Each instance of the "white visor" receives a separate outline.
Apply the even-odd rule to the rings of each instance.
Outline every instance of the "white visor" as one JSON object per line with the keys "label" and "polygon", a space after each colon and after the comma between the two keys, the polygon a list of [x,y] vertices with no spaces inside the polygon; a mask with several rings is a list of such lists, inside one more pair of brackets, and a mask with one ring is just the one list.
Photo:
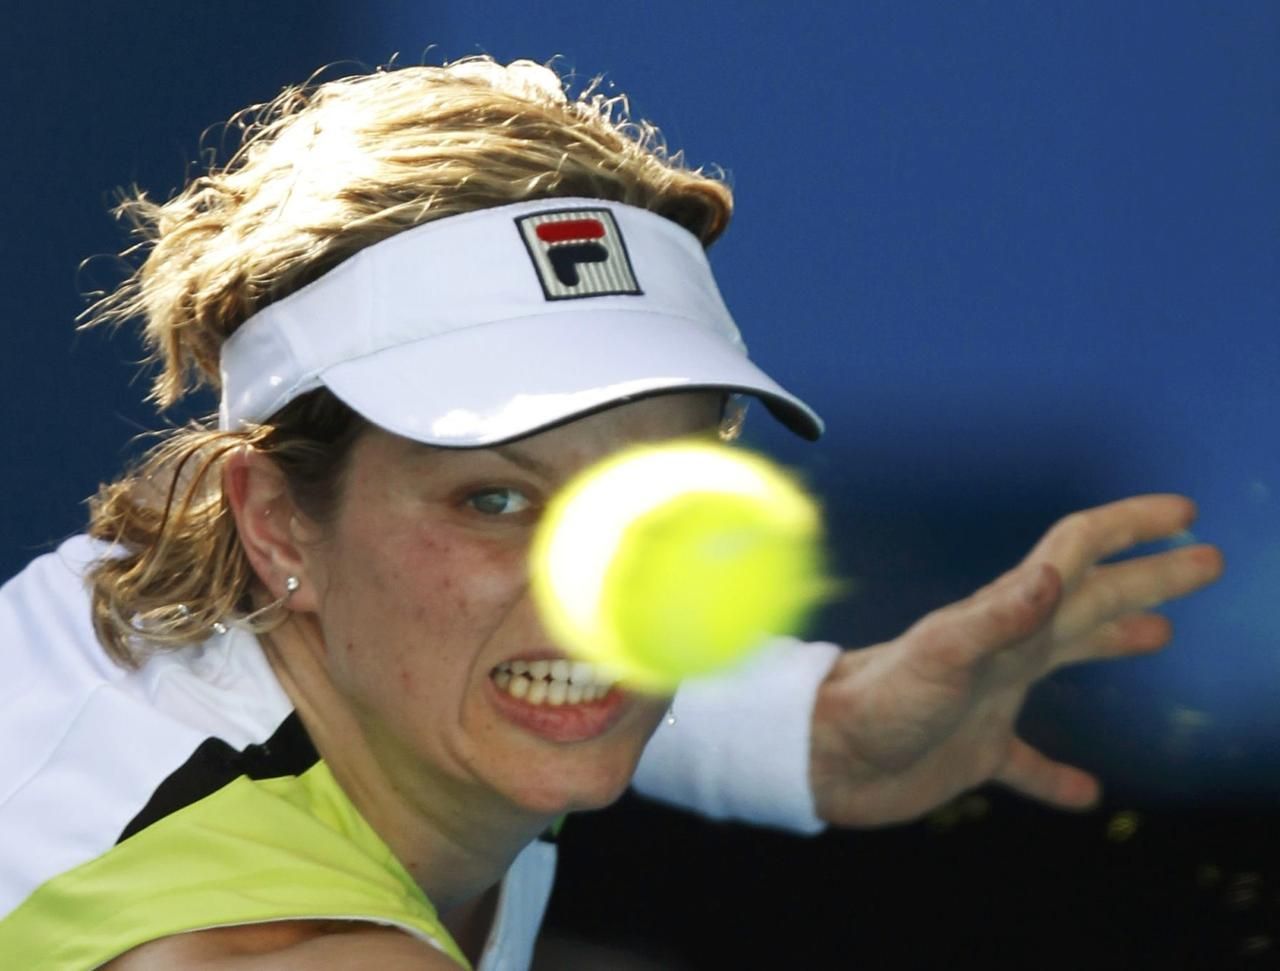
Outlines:
{"label": "white visor", "polygon": [[635,207],[593,199],[557,198],[481,210],[424,224],[364,249],[306,287],[249,318],[223,346],[220,425],[224,430],[264,421],[293,399],[322,385],[369,421],[399,435],[442,447],[480,447],[505,442],[628,399],[681,390],[717,389],[756,396],[790,429],[810,440],[822,434],[822,421],[811,408],[776,384],[748,360],[745,346],[720,296],[699,240],[670,220]]}

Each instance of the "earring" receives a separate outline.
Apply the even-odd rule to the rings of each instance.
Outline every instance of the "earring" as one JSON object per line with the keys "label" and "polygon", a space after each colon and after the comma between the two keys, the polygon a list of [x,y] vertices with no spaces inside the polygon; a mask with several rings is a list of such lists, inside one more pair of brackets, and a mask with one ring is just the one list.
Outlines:
{"label": "earring", "polygon": [[276,600],[237,619],[236,623],[251,629],[256,625],[274,620],[273,614],[283,609],[291,597],[301,586],[300,580],[297,576],[289,575],[285,581],[285,592]]}
{"label": "earring", "polygon": [[664,722],[668,727],[675,726],[678,720],[674,710],[674,704],[669,708],[665,717]]}

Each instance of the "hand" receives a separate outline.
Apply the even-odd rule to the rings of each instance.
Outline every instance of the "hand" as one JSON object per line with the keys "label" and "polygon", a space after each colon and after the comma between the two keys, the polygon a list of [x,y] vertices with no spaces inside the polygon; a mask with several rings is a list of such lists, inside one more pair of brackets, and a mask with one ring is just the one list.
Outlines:
{"label": "hand", "polygon": [[814,710],[810,773],[818,815],[834,824],[866,826],[911,820],[969,788],[992,780],[1062,809],[1085,809],[1098,801],[1098,780],[1082,770],[1053,761],[1016,736],[1014,725],[1030,686],[1056,669],[1071,663],[1153,652],[1168,643],[1172,630],[1168,621],[1148,609],[1206,586],[1222,573],[1222,554],[1212,545],[1193,545],[1105,566],[1098,563],[1139,543],[1166,538],[1187,528],[1195,516],[1194,503],[1178,495],[1154,495],[1132,498],[1068,516],[1053,527],[1019,566],[967,599],[931,613],[893,642],[844,653],[820,688]]}

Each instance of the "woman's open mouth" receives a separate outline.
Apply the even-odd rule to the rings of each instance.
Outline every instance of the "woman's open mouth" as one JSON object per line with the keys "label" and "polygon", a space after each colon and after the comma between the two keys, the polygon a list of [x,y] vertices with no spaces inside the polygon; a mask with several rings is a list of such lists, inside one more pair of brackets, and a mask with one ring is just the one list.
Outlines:
{"label": "woman's open mouth", "polygon": [[611,690],[615,679],[590,662],[561,659],[515,660],[498,665],[491,674],[495,684],[504,692],[531,705],[575,705],[602,700]]}
{"label": "woman's open mouth", "polygon": [[523,729],[551,741],[562,742],[584,741],[606,733],[627,710],[632,695],[615,686],[613,677],[591,663],[560,658],[517,659],[501,663],[491,670],[489,679],[494,688],[493,702],[503,716]]}

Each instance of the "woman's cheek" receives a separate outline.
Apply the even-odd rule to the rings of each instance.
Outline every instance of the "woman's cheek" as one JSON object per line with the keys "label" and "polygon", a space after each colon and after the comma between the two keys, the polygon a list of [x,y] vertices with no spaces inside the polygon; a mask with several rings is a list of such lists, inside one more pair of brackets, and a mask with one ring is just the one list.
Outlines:
{"label": "woman's cheek", "polygon": [[527,545],[500,539],[436,540],[427,556],[432,561],[433,589],[435,597],[447,603],[452,610],[469,619],[497,618],[506,612],[524,593],[527,586]]}

